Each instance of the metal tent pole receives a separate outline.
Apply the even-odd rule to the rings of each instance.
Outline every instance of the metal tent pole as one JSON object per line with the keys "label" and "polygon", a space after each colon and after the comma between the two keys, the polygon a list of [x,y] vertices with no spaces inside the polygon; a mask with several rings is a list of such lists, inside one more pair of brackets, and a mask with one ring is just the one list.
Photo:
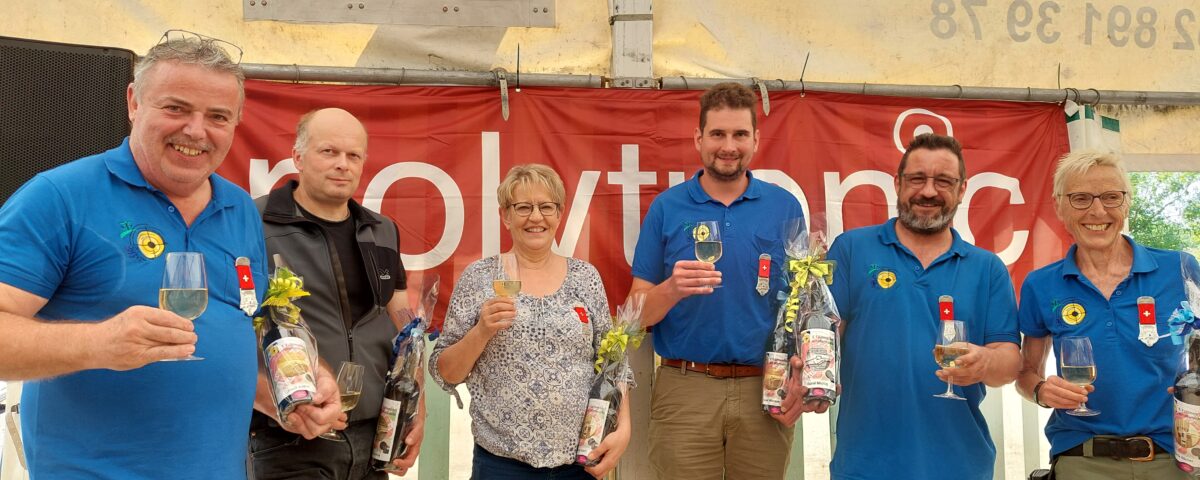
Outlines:
{"label": "metal tent pole", "polygon": [[[768,90],[800,90],[892,96],[1056,102],[1070,100],[1085,104],[1177,106],[1200,105],[1200,92],[1162,92],[1107,90],[1068,88],[1059,89],[992,87],[875,84],[859,83],[807,82],[783,80],[761,81]],[[306,82],[335,82],[407,85],[499,86],[496,72],[481,72],[384,68],[335,67],[292,65],[243,64],[247,78],[283,81]],[[580,75],[521,73],[522,86],[542,86],[600,88],[609,86],[612,79],[596,75]],[[749,79],[721,79],[676,76],[657,78],[656,87],[663,89],[704,89],[721,82],[734,81],[750,85],[754,83]]]}

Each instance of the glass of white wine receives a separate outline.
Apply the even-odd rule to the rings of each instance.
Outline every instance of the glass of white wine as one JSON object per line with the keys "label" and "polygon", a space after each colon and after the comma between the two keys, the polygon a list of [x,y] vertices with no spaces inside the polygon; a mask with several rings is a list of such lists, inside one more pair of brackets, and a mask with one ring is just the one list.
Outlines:
{"label": "glass of white wine", "polygon": [[[166,254],[162,286],[159,293],[159,308],[170,311],[182,317],[193,321],[206,310],[208,298],[205,264],[203,254],[196,252],[170,252]],[[188,355],[187,357],[167,359],[162,361],[176,361],[203,360],[200,356]]]}
{"label": "glass of white wine", "polygon": [[[967,343],[967,333],[965,322],[958,320],[945,320],[940,322],[941,330],[938,343],[934,349],[934,357],[937,364],[944,368],[956,367],[956,359],[970,352]],[[953,385],[948,379],[946,392],[934,395],[935,397],[949,399],[966,400],[953,392]]]}
{"label": "glass of white wine", "polygon": [[[348,361],[343,361],[340,365],[337,377],[337,381],[340,394],[341,412],[348,412],[354,409],[357,405],[361,396],[362,391],[364,368],[362,365]],[[330,431],[319,436],[320,438],[333,441],[345,442],[336,431]]]}
{"label": "glass of white wine", "polygon": [[[1078,386],[1085,387],[1092,384],[1096,377],[1096,368],[1093,353],[1092,345],[1088,337],[1069,336],[1071,337],[1064,337],[1061,346],[1060,372],[1062,378],[1068,382]],[[1081,402],[1080,406],[1073,410],[1069,410],[1065,413],[1076,416],[1094,416],[1100,414],[1098,410],[1089,409],[1085,402]]]}
{"label": "glass of white wine", "polygon": [[[721,258],[722,254],[722,244],[719,226],[719,222],[715,221],[701,221],[697,223],[692,232],[695,243],[695,253],[697,260],[707,263],[713,264]],[[722,286],[718,284],[712,288],[718,288]]]}
{"label": "glass of white wine", "polygon": [[501,297],[516,298],[521,289],[521,284],[519,267],[515,253],[500,253],[496,274],[493,280],[493,289],[496,295]]}

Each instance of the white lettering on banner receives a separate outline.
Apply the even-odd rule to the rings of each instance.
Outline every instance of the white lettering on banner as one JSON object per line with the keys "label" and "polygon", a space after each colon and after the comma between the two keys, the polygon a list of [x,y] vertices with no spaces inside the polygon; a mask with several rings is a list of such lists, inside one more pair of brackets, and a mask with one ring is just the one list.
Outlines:
{"label": "white lettering on banner", "polygon": [[500,182],[499,149],[499,132],[481,132],[481,165],[482,169],[481,184],[482,215],[481,224],[482,256],[486,258],[500,253],[500,219],[498,215],[492,215],[487,212],[498,212],[499,207],[498,198],[496,192]]}
{"label": "white lettering on banner", "polygon": [[894,177],[884,172],[876,170],[863,170],[851,174],[842,182],[839,172],[825,172],[824,176],[826,208],[827,234],[830,242],[844,231],[843,206],[843,200],[850,190],[863,185],[872,185],[877,187],[884,193],[888,207],[888,218],[895,217],[897,213],[896,205],[897,197],[895,190]]}
{"label": "white lettering on banner", "polygon": [[251,198],[257,198],[269,193],[274,185],[286,175],[290,174],[299,173],[294,164],[293,159],[289,158],[279,161],[273,169],[268,168],[269,162],[265,159],[251,159],[248,173],[249,183],[249,190]]}
{"label": "white lettering on banner", "polygon": [[[975,193],[984,188],[992,187],[1009,191],[1009,205],[1020,205],[1025,203],[1018,179],[997,173],[991,172],[984,172],[970,177],[967,188],[953,222],[963,240],[974,245],[975,238],[969,226],[969,206]],[[1003,250],[996,254],[1006,265],[1012,265],[1022,254],[1027,244],[1029,236],[1029,230],[1013,230],[1011,243]]]}
{"label": "white lettering on banner", "polygon": [[790,193],[797,199],[801,206],[804,217],[806,231],[811,225],[811,216],[808,201],[801,187],[788,175],[782,171],[774,169],[757,169],[752,172],[755,177],[760,180],[777,185]]}
{"label": "white lettering on banner", "polygon": [[430,251],[415,255],[401,254],[401,262],[410,270],[418,271],[433,268],[450,258],[458,248],[461,240],[465,223],[465,211],[461,191],[452,177],[443,170],[433,165],[420,162],[404,162],[390,165],[381,170],[370,182],[364,194],[363,206],[377,212],[381,211],[383,197],[390,186],[401,179],[410,178],[420,178],[428,181],[436,187],[441,195],[445,209],[444,229],[440,238]]}
{"label": "white lettering on banner", "polygon": [[609,185],[621,185],[623,240],[624,254],[628,264],[632,265],[633,254],[640,232],[641,207],[640,200],[641,185],[652,185],[657,183],[657,173],[652,171],[645,172],[639,171],[639,146],[635,144],[621,144],[621,171],[608,173],[607,177]]}
{"label": "white lettering on banner", "polygon": [[[917,114],[926,115],[939,119],[943,124],[946,130],[944,135],[953,137],[953,128],[950,120],[946,117],[935,113],[926,109],[917,108],[907,110],[901,113],[895,121],[893,134],[895,145],[900,152],[904,154],[908,142],[904,141],[901,136],[901,129],[905,119],[911,115]],[[927,124],[923,123],[915,127],[909,139],[925,133],[938,133],[935,128]]]}
{"label": "white lettering on banner", "polygon": [[[600,175],[600,171],[581,171],[580,179],[574,195],[564,228],[561,242],[554,242],[554,252],[564,256],[573,256],[590,207],[590,202],[593,197]],[[588,242],[587,237],[583,241]]]}

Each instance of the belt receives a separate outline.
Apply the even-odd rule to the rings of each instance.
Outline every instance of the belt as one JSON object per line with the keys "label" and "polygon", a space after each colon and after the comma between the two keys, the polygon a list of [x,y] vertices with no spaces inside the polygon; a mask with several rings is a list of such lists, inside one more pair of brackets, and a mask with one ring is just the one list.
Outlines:
{"label": "belt", "polygon": [[662,359],[661,364],[665,366],[680,368],[681,371],[691,371],[705,374],[710,377],[717,378],[732,378],[762,376],[764,370],[759,366],[723,363],[702,363],[676,359]]}
{"label": "belt", "polygon": [[1134,436],[1125,438],[1113,437],[1095,437],[1082,444],[1061,453],[1059,455],[1078,456],[1086,456],[1084,448],[1090,441],[1092,448],[1091,457],[1107,457],[1115,459],[1127,459],[1135,461],[1153,461],[1156,453],[1166,454],[1168,451],[1158,446],[1148,436]]}

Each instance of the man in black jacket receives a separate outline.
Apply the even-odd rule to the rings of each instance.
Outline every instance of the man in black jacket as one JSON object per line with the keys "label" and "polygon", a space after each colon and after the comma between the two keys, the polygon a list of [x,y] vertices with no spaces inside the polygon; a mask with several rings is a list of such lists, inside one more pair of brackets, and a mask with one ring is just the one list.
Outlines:
{"label": "man in black jacket", "polygon": [[[345,110],[333,108],[312,111],[301,117],[292,154],[300,181],[291,181],[255,201],[263,217],[268,255],[281,254],[289,267],[302,278],[312,295],[296,300],[317,340],[320,357],[333,368],[348,360],[365,366],[362,395],[356,407],[348,413],[348,427],[338,434],[342,441],[321,439],[305,440],[280,428],[275,419],[256,412],[251,428],[251,453],[257,478],[387,479],[387,474],[370,469],[373,443],[387,369],[392,352],[391,341],[399,329],[394,312],[407,305],[405,272],[400,260],[398,230],[391,219],[366,209],[353,200],[367,156],[367,133],[362,123]],[[417,426],[406,440],[410,445],[407,455],[395,461],[395,473],[402,474],[415,462],[423,434],[423,399]]]}

